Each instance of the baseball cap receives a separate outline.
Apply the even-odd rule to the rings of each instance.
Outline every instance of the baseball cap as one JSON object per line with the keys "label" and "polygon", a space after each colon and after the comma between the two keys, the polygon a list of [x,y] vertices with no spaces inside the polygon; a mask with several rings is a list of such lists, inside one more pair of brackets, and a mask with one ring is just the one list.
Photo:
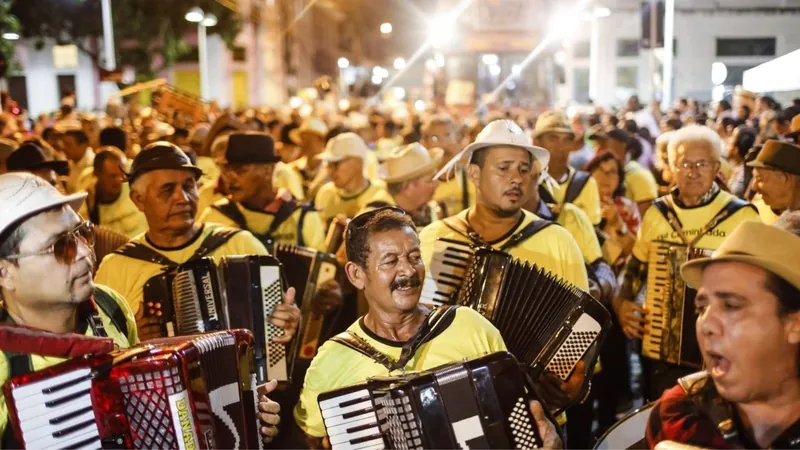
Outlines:
{"label": "baseball cap", "polygon": [[268,134],[261,132],[238,132],[229,135],[225,157],[227,163],[232,164],[271,164],[281,161],[280,157],[276,155],[273,140]]}
{"label": "baseball cap", "polygon": [[23,172],[14,172],[0,175],[0,204],[4,205],[0,212],[0,236],[6,235],[10,230],[23,221],[41,212],[63,205],[70,205],[77,213],[88,194],[83,192],[65,196],[43,179],[35,175]]}

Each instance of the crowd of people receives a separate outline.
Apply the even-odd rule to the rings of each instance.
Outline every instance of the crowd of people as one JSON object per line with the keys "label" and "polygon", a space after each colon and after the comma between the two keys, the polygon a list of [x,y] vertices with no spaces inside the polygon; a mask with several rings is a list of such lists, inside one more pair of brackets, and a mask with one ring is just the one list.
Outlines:
{"label": "crowd of people", "polygon": [[[168,270],[203,256],[268,255],[281,243],[334,252],[345,276],[322,284],[313,300],[313,313],[331,319],[323,341],[336,335],[354,339],[381,357],[377,359],[329,339],[308,365],[295,367],[294,388],[279,392],[260,397],[264,440],[277,447],[328,446],[317,395],[374,377],[428,369],[506,349],[498,330],[479,313],[467,308],[434,309],[420,302],[422,280],[436,257],[436,242],[442,239],[493,248],[545,269],[596,298],[609,309],[614,321],[595,368],[581,363],[573,375],[558,386],[571,406],[552,420],[538,401],[530,405],[547,447],[589,448],[639,400],[656,402],[645,434],[649,446],[665,440],[709,448],[800,448],[800,267],[793,260],[800,248],[800,100],[785,109],[772,99],[737,89],[732,104],[724,100],[707,110],[684,98],[663,114],[632,97],[624,109],[575,114],[496,110],[481,118],[435,105],[420,113],[407,105],[366,105],[352,100],[343,111],[337,103],[320,101],[305,108],[226,110],[208,106],[197,121],[176,120],[155,108],[114,109],[103,115],[83,114],[64,103],[59,112],[28,122],[6,111],[0,119],[0,320],[53,332],[109,336],[122,348],[162,335],[161,323],[147,297],[148,287]],[[642,355],[642,341],[660,320],[646,304],[659,245],[685,247],[698,254],[666,277],[669,284],[694,288],[697,322],[686,329],[696,335],[704,369]],[[291,288],[270,319],[287,332],[278,342],[290,343],[302,319]],[[0,359],[0,383],[17,374],[48,367],[64,359],[33,354],[21,364],[5,352]],[[341,246],[330,250],[327,236],[332,224],[346,224]],[[12,446],[5,404],[0,401],[0,431],[4,431],[3,448]],[[579,389],[586,377],[594,381],[588,394]]]}

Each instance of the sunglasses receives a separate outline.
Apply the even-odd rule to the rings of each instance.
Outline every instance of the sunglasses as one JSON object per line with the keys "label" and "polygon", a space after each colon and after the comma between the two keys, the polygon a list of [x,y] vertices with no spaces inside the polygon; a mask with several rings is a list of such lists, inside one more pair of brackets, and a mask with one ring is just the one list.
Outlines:
{"label": "sunglasses", "polygon": [[355,230],[362,229],[368,223],[370,219],[374,217],[379,213],[385,211],[392,211],[402,215],[406,215],[406,213],[403,209],[396,206],[383,206],[363,213],[357,216],[350,221],[347,226],[347,230],[346,232],[348,240]]}
{"label": "sunglasses", "polygon": [[78,252],[78,240],[80,240],[91,249],[95,243],[95,230],[94,226],[91,222],[87,221],[80,224],[71,230],[59,235],[50,247],[42,251],[34,253],[12,255],[4,258],[8,260],[17,260],[28,257],[35,256],[53,254],[56,260],[60,263],[69,265],[75,262]]}

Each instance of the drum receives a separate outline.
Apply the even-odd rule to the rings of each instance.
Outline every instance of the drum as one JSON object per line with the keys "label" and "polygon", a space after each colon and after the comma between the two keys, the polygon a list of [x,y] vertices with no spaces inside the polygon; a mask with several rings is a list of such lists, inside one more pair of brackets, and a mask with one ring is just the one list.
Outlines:
{"label": "drum", "polygon": [[606,432],[598,441],[594,448],[598,450],[621,449],[647,449],[648,447],[645,441],[646,426],[652,409],[656,402],[652,402],[628,414],[606,431]]}

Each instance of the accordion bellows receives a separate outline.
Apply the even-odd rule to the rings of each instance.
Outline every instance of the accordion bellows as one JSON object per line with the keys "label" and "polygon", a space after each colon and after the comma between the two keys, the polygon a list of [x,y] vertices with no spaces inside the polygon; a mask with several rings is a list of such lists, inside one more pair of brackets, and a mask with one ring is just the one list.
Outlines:
{"label": "accordion bellows", "polygon": [[318,399],[329,440],[334,450],[461,448],[509,448],[532,449],[541,447],[542,442],[529,407],[531,396],[527,390],[519,364],[512,354],[501,352],[468,362],[451,364],[414,375],[370,379],[365,383],[322,394]]}

